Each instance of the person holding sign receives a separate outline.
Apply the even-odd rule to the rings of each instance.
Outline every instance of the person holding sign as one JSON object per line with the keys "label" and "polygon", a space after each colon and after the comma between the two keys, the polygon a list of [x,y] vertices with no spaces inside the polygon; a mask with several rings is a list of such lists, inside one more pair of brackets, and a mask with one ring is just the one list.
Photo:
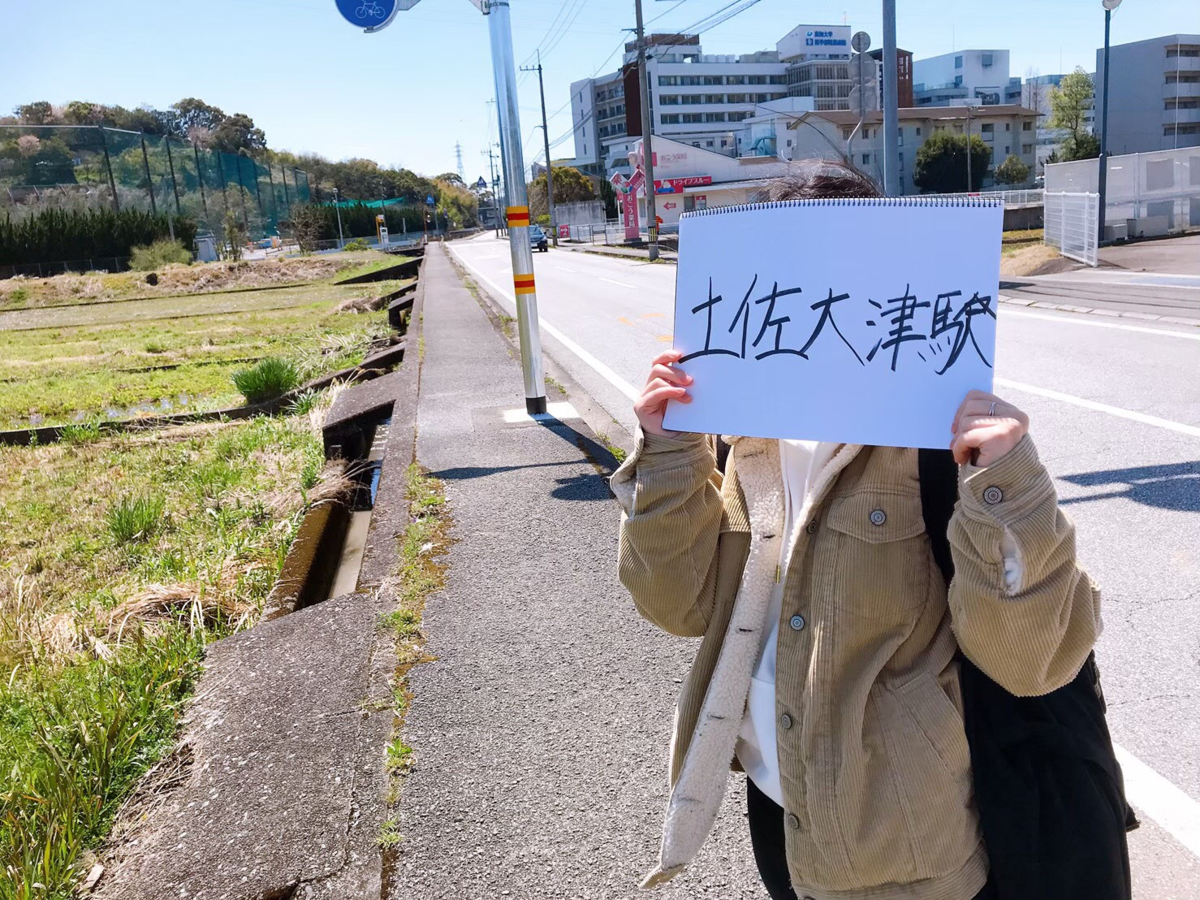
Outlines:
{"label": "person holding sign", "polygon": [[[888,411],[842,392],[837,409],[814,395],[836,393],[831,377],[805,377],[803,368],[764,370],[757,388],[722,399],[716,380],[739,378],[755,357],[745,340],[760,335],[759,352],[769,355],[778,338],[770,330],[797,315],[781,298],[794,286],[771,273],[747,293],[695,278],[693,299],[683,301],[689,235],[686,218],[682,225],[676,349],[658,355],[634,407],[640,424],[635,450],[610,479],[621,509],[619,574],[641,614],[671,634],[703,639],[678,701],[670,764],[671,789],[658,865],[642,885],[651,887],[680,873],[705,842],[725,792],[730,766],[746,771],[751,838],[759,870],[773,900],[964,900],[1018,896],[996,873],[1025,865],[1002,841],[1038,834],[1037,823],[981,821],[977,802],[1002,773],[973,771],[972,759],[985,751],[965,732],[963,690],[969,669],[1014,703],[1067,690],[1082,678],[1101,625],[1099,591],[1076,561],[1073,523],[1059,510],[1052,479],[1038,457],[1023,410],[984,389],[963,391],[946,410],[937,373],[954,347],[989,364],[993,344],[950,334],[937,353],[923,340],[931,387],[914,379],[901,402],[941,409],[935,445],[925,412],[905,413],[892,435],[914,435],[915,446],[888,445]],[[795,212],[792,203],[877,197],[868,178],[839,163],[815,162],[771,188],[771,202],[746,209],[746,215]],[[1079,868],[1114,888],[1091,891],[1076,880],[1053,900],[1121,896],[1128,878],[1122,819],[1094,824],[1112,843],[1090,842]],[[832,330],[781,365],[813,365],[818,344],[858,379],[868,368],[872,328]],[[949,522],[933,528],[922,446],[951,448]],[[709,438],[703,424],[745,421],[760,437]],[[909,308],[957,288],[912,284],[902,295]],[[733,297],[718,327],[703,325],[709,294]],[[797,283],[796,292],[819,284],[809,324],[826,314],[824,281]],[[694,310],[702,323],[681,348],[679,317]],[[889,391],[892,360],[879,348],[877,378]],[[946,315],[964,324],[972,287]],[[916,362],[914,342],[899,349],[900,366]],[[1080,805],[1079,835],[1091,834],[1090,814]],[[793,248],[798,267],[811,265],[804,245]],[[853,416],[855,404],[872,408],[873,422]],[[812,325],[805,324],[792,346],[799,352]],[[716,450],[730,445],[722,472]],[[786,412],[772,417],[765,396]]]}

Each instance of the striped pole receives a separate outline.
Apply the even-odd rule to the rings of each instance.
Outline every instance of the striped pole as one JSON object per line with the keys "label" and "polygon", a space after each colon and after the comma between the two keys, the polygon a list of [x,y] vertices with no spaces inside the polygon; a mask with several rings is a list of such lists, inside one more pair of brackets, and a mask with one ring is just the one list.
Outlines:
{"label": "striped pole", "polygon": [[500,129],[505,138],[503,142],[503,162],[510,206],[506,210],[524,385],[527,411],[532,415],[546,413],[544,377],[532,252],[528,232],[530,222],[521,145],[522,138],[518,114],[515,65],[513,56],[509,0],[489,0],[483,5],[488,20]]}

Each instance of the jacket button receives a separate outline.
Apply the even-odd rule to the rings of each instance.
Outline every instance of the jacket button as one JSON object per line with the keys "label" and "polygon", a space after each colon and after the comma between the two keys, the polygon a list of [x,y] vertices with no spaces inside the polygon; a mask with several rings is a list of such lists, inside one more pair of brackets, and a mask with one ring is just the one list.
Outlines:
{"label": "jacket button", "polygon": [[1001,502],[1004,496],[1003,492],[998,486],[990,486],[983,491],[983,500],[989,504],[996,504]]}
{"label": "jacket button", "polygon": [[786,818],[786,821],[789,827],[793,830],[798,830],[800,826],[800,822],[797,816],[793,813],[789,813]]}
{"label": "jacket button", "polygon": [[785,713],[780,718],[780,725],[785,730],[789,730],[793,724],[793,719],[789,714]]}
{"label": "jacket button", "polygon": [[801,631],[805,626],[805,618],[801,615],[797,614],[790,617],[789,624],[792,629],[796,631]]}
{"label": "jacket button", "polygon": [[811,535],[816,533],[818,529],[817,522],[815,520],[809,522],[806,527],[805,530],[807,534]]}
{"label": "jacket button", "polygon": [[869,514],[869,519],[872,524],[876,526],[882,526],[886,521],[887,517],[885,512],[881,509],[875,509]]}

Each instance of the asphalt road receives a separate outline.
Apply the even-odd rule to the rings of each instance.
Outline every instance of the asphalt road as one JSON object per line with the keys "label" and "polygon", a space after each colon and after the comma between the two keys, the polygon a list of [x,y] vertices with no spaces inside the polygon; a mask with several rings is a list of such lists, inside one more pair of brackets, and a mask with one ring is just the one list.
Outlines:
{"label": "asphalt road", "polygon": [[[1200,585],[1200,327],[1001,306],[996,367],[997,391],[1027,411],[1042,458],[1056,479],[1061,501],[1077,521],[1080,558],[1103,590],[1105,628],[1098,649],[1113,736],[1122,757],[1129,794],[1145,825],[1130,837],[1138,900],[1193,900],[1200,895]],[[671,344],[675,267],[554,250],[534,257],[545,350],[622,426],[632,431],[631,394],[644,379],[650,358]],[[508,245],[489,234],[448,247],[497,301],[514,313]]]}

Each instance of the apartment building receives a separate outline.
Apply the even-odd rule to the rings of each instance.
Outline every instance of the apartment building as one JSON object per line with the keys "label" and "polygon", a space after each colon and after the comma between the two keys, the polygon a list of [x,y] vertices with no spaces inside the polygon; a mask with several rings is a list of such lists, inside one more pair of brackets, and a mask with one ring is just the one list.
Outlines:
{"label": "apartment building", "polygon": [[913,105],[917,107],[928,106],[946,106],[978,103],[982,105],[1012,105],[1021,103],[1021,79],[1009,77],[1009,50],[963,50],[913,62]]}
{"label": "apartment building", "polygon": [[[899,156],[902,194],[920,193],[913,180],[917,149],[933,134],[941,130],[978,135],[991,147],[990,168],[995,169],[1008,155],[1017,155],[1032,171],[1036,158],[1037,113],[1020,105],[1001,105],[994,106],[907,108],[899,109]],[[846,111],[814,111],[800,114],[787,122],[790,143],[777,142],[785,151],[784,159],[791,160],[809,157],[824,158],[842,154],[858,122],[858,113]],[[882,183],[883,124],[881,112],[868,113],[852,144],[852,163]],[[984,188],[994,184],[990,174],[984,181]]]}
{"label": "apartment building", "polygon": [[[1110,155],[1200,146],[1200,34],[1173,34],[1110,47],[1112,72],[1109,83],[1107,145]],[[1104,72],[1103,48],[1096,50],[1097,68],[1095,80],[1099,108]],[[1098,110],[1096,126],[1098,132],[1102,124],[1102,110]]]}

